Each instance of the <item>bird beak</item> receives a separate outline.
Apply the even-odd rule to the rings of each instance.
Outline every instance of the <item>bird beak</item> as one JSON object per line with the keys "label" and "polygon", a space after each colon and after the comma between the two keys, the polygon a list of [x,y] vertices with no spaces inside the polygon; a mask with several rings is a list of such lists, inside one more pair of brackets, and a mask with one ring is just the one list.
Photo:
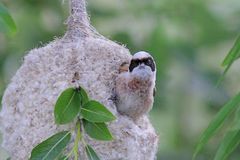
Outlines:
{"label": "bird beak", "polygon": [[145,65],[143,64],[142,63],[139,67],[139,69],[145,69]]}

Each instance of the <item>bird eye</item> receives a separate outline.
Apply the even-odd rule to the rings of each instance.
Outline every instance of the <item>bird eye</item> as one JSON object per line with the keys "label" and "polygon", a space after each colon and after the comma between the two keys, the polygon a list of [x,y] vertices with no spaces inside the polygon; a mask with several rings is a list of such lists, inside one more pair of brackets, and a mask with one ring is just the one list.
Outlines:
{"label": "bird eye", "polygon": [[134,68],[138,66],[139,65],[139,61],[137,60],[132,60],[129,67],[129,71],[132,72]]}
{"label": "bird eye", "polygon": [[144,60],[143,63],[151,68],[152,71],[155,71],[155,65],[152,59],[150,58],[148,58]]}
{"label": "bird eye", "polygon": [[150,59],[146,59],[145,61],[144,59],[144,64],[148,66],[152,65],[151,64],[151,60]]}

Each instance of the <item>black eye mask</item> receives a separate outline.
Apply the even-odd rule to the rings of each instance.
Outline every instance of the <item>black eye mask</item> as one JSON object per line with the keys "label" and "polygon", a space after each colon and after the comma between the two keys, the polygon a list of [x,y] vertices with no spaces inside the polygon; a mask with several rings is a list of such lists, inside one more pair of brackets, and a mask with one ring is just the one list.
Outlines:
{"label": "black eye mask", "polygon": [[155,65],[153,60],[150,56],[149,58],[139,59],[135,59],[131,60],[130,66],[129,67],[129,71],[132,72],[134,68],[138,66],[143,63],[147,66],[149,66],[154,73],[155,69]]}

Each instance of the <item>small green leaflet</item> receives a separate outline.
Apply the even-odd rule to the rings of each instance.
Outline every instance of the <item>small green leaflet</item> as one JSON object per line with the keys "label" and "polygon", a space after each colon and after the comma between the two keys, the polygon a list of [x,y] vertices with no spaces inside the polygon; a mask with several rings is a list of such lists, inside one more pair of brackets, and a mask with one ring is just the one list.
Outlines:
{"label": "small green leaflet", "polygon": [[13,34],[16,33],[17,29],[17,28],[11,16],[8,11],[0,1],[0,31],[7,33]]}
{"label": "small green leaflet", "polygon": [[77,89],[78,93],[81,98],[81,105],[83,105],[89,101],[89,99],[88,95],[85,90],[81,87],[80,87],[78,88]]}
{"label": "small green leaflet", "polygon": [[[0,102],[3,102],[2,101],[2,95],[0,95]],[[2,108],[2,104],[0,103],[0,112]]]}
{"label": "small green leaflet", "polygon": [[105,108],[105,106],[98,102],[93,100],[91,100],[84,105],[81,110],[81,116],[85,119],[91,122],[107,122],[115,120],[116,118],[109,110]]}
{"label": "small green leaflet", "polygon": [[234,61],[240,57],[240,35],[235,42],[234,46],[233,46],[228,54],[225,58],[223,62],[222,61],[222,66],[229,66],[227,65],[231,66]]}
{"label": "small green leaflet", "polygon": [[87,145],[85,148],[87,155],[89,160],[100,160],[100,159],[96,153],[91,146]]}
{"label": "small green leaflet", "polygon": [[52,136],[46,140],[36,146],[32,151],[31,155],[30,160],[53,160],[57,158],[66,147],[70,141],[71,137],[71,136],[70,132],[66,131],[65,131],[58,133]]}
{"label": "small green leaflet", "polygon": [[226,160],[228,157],[240,143],[240,130],[233,130],[235,131],[231,131],[227,132],[223,139],[219,148],[215,156],[214,160]]}
{"label": "small green leaflet", "polygon": [[240,102],[240,93],[233,98],[225,105],[224,105],[214,118],[210,123],[206,130],[205,130],[200,138],[200,140],[197,146],[193,156],[193,159],[195,159],[198,153],[199,153],[209,140],[216,132],[222,125],[224,121],[229,115],[229,114],[239,106]]}
{"label": "small green leaflet", "polygon": [[236,59],[237,60],[240,56],[240,36],[239,36],[236,41],[234,45],[231,49],[228,54],[225,58],[222,63],[222,66],[226,66],[226,68],[225,68],[223,73],[218,80],[217,84],[216,85],[217,88],[221,83],[222,82],[224,77]]}
{"label": "small green leaflet", "polygon": [[223,73],[220,77],[218,81],[216,86],[219,86],[223,79],[226,74],[236,59],[237,60],[240,56],[240,36],[239,36],[236,41],[234,45],[231,49],[227,56],[225,58],[223,62],[222,61],[222,66],[226,66],[226,68],[225,68]]}
{"label": "small green leaflet", "polygon": [[108,126],[104,123],[93,123],[85,120],[83,121],[84,127],[84,128],[87,134],[92,138],[99,140],[108,141],[113,140],[113,139],[112,135],[107,127]]}
{"label": "small green leaflet", "polygon": [[55,122],[58,124],[65,124],[71,122],[76,117],[80,110],[81,100],[77,90],[73,88],[69,88],[62,92],[62,93],[59,97],[56,103],[54,113],[55,118]]}

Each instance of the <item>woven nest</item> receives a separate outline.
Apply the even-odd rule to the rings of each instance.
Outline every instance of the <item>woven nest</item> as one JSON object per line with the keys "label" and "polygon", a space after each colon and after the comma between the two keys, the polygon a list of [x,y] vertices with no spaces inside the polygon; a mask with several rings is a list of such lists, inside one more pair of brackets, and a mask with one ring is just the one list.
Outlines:
{"label": "woven nest", "polygon": [[[114,103],[109,99],[115,86],[115,79],[118,73],[119,66],[124,62],[128,62],[131,58],[129,51],[124,47],[109,40],[100,35],[90,26],[88,17],[86,11],[84,0],[72,0],[70,4],[71,10],[71,14],[67,22],[68,28],[67,32],[61,39],[57,39],[43,47],[31,50],[25,57],[22,65],[12,79],[5,92],[2,101],[2,110],[0,113],[0,129],[3,134],[3,142],[2,146],[8,151],[12,159],[17,160],[25,160],[29,158],[31,151],[38,143],[59,131],[65,130],[73,127],[73,124],[58,126],[54,123],[54,114],[53,116],[54,105],[60,93],[68,87],[76,86],[76,82],[73,83],[74,74],[79,73],[79,79],[77,83],[84,87],[92,99],[96,99],[102,103],[117,116],[118,119],[108,125],[115,138],[114,141],[106,142],[96,141],[85,136],[88,143],[92,145],[102,160],[154,160],[157,148],[158,138],[148,118],[145,115],[137,124],[127,117],[119,114]],[[81,160],[87,159],[81,148],[80,149]]]}

